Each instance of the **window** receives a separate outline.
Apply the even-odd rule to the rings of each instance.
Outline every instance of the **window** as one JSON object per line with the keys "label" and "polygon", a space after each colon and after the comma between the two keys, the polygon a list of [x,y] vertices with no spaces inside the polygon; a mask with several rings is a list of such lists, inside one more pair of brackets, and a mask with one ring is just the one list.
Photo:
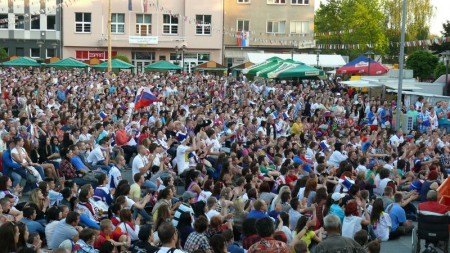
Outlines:
{"label": "window", "polygon": [[250,3],[250,0],[237,0],[237,3]]}
{"label": "window", "polygon": [[159,57],[159,61],[165,61],[166,60],[166,56],[164,55],[160,55]]}
{"label": "window", "polygon": [[75,31],[79,33],[90,33],[91,31],[91,13],[75,13],[75,27],[76,27]]}
{"label": "window", "polygon": [[56,57],[56,49],[54,48],[47,48],[46,52],[46,56],[47,58]]}
{"label": "window", "polygon": [[125,14],[121,13],[113,13],[112,15],[111,32],[114,33],[123,33],[125,32],[124,27],[125,29]]}
{"label": "window", "polygon": [[163,33],[165,34],[169,34],[174,35],[178,34],[178,18],[168,14],[164,14],[163,17]]}
{"label": "window", "polygon": [[25,56],[25,52],[23,47],[17,47],[16,50],[16,56],[23,57]]}
{"label": "window", "polygon": [[30,56],[33,58],[40,58],[40,48],[31,48],[30,51]]}
{"label": "window", "polygon": [[268,21],[267,24],[267,33],[285,33],[285,31],[286,21]]}
{"label": "window", "polygon": [[24,15],[15,15],[15,29],[23,29],[25,28],[24,21]]}
{"label": "window", "polygon": [[199,53],[197,56],[197,58],[199,62],[202,61],[209,61],[210,59],[210,54],[206,53]]}
{"label": "window", "polygon": [[291,4],[294,5],[307,5],[309,4],[309,0],[291,0]]}
{"label": "window", "polygon": [[285,4],[286,2],[286,0],[267,0],[267,4]]}
{"label": "window", "polygon": [[293,34],[304,34],[309,33],[309,22],[307,21],[292,21],[290,24],[290,33]]}
{"label": "window", "polygon": [[196,15],[196,34],[199,35],[210,35],[211,33],[211,15]]}
{"label": "window", "polygon": [[249,31],[249,27],[250,21],[248,20],[237,20],[237,31]]}
{"label": "window", "polygon": [[0,15],[0,29],[8,29],[8,14],[3,13],[1,14]]}
{"label": "window", "polygon": [[136,14],[136,34],[143,36],[147,36],[147,35],[151,34],[151,30],[152,16],[151,14]]}
{"label": "window", "polygon": [[40,30],[40,15],[32,15],[30,20],[31,24],[31,29],[34,30]]}
{"label": "window", "polygon": [[55,30],[56,26],[56,19],[55,15],[47,15],[47,30]]}

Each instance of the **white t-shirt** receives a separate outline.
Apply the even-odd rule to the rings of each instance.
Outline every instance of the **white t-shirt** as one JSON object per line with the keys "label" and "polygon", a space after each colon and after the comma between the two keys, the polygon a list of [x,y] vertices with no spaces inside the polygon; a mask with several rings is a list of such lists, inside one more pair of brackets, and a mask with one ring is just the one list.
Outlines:
{"label": "white t-shirt", "polygon": [[[21,153],[22,151],[22,161],[20,162],[21,161],[15,161],[17,162],[19,163],[27,162],[26,157],[27,157],[27,153],[25,149],[22,146],[21,151],[22,149]],[[17,154],[18,156],[19,152],[18,150],[17,147],[11,150],[11,155],[13,154]],[[15,160],[13,158],[14,162]]]}
{"label": "white t-shirt", "polygon": [[186,153],[190,148],[189,146],[181,145],[179,145],[177,149],[175,160],[175,162],[178,168],[178,174],[184,173],[183,172],[184,170],[189,169],[189,163],[188,154]]}
{"label": "white t-shirt", "polygon": [[202,190],[199,195],[197,201],[198,203],[198,201],[202,201],[206,202],[208,198],[212,195],[212,192]]}
{"label": "white t-shirt", "polygon": [[125,196],[127,202],[127,206],[126,209],[131,209],[132,207],[135,203],[135,201],[129,198],[127,197],[129,196]]}
{"label": "white t-shirt", "polygon": [[389,143],[394,146],[397,147],[402,143],[404,142],[404,139],[402,135],[400,138],[395,134],[390,138]]}
{"label": "white t-shirt", "polygon": [[348,216],[344,217],[342,228],[342,236],[345,237],[353,239],[356,232],[360,231],[362,228],[361,224],[362,218],[357,216]]}
{"label": "white t-shirt", "polygon": [[134,175],[140,172],[140,168],[142,168],[146,166],[148,162],[149,162],[147,157],[139,154],[138,155],[137,154],[133,160],[132,165],[132,174],[134,178]]}
{"label": "white t-shirt", "polygon": [[392,181],[391,180],[390,178],[383,178],[385,179],[381,179],[377,188],[378,188],[378,192],[376,192],[380,195],[383,195],[384,191],[384,190],[386,187],[388,182]]}
{"label": "white t-shirt", "polygon": [[87,158],[87,161],[92,164],[95,165],[100,161],[106,160],[101,149],[101,146],[97,146],[97,147],[93,149],[90,153]]}
{"label": "white t-shirt", "polygon": [[108,174],[109,182],[109,187],[112,188],[116,188],[120,180],[122,180],[122,176],[120,171],[116,166],[112,166]]}
{"label": "white t-shirt", "polygon": [[390,217],[388,213],[383,212],[381,216],[380,214],[380,218],[379,221],[372,226],[376,237],[382,241],[388,241],[389,239],[389,235],[390,227],[392,227],[392,225]]}
{"label": "white t-shirt", "polygon": [[[162,247],[157,251],[155,252],[158,253],[165,253],[172,252],[170,247]],[[179,249],[175,249],[173,252],[174,253],[186,253],[188,252]]]}
{"label": "white t-shirt", "polygon": [[206,215],[208,219],[208,221],[210,221],[212,217],[216,216],[220,216],[221,214],[215,210],[209,210],[206,214]]}

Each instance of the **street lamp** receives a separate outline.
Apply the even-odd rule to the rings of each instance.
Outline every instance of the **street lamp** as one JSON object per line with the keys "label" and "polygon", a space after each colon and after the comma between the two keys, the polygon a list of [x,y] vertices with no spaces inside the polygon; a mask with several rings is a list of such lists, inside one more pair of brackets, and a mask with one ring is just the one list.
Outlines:
{"label": "street lamp", "polygon": [[318,49],[316,51],[317,56],[316,61],[317,59],[317,68],[319,68],[320,53],[321,51],[322,50]]}
{"label": "street lamp", "polygon": [[370,73],[371,59],[371,55],[375,55],[374,54],[371,50],[368,51],[364,54],[367,55],[368,59],[369,57],[368,66],[368,74],[370,77]]}
{"label": "street lamp", "polygon": [[182,67],[183,73],[185,71],[184,66],[185,61],[184,54],[186,49],[186,45],[184,45],[181,47],[182,51]]}
{"label": "street lamp", "polygon": [[175,59],[176,61],[176,65],[179,65],[179,61],[178,57],[179,47],[177,46],[175,47],[176,53],[176,59]]}
{"label": "street lamp", "polygon": [[445,85],[445,94],[448,95],[450,94],[448,82],[448,67],[450,59],[450,51],[447,50],[447,51],[442,52],[441,55],[442,56],[446,66],[446,70]]}

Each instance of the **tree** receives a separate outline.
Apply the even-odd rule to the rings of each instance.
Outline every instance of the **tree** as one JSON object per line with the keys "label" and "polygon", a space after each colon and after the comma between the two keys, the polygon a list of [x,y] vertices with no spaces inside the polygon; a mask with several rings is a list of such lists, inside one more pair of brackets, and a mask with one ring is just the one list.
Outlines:
{"label": "tree", "polygon": [[[446,43],[438,44],[434,43],[434,44],[430,46],[430,50],[431,50],[437,54],[439,54],[445,51],[450,50],[450,42],[444,42]],[[450,37],[450,21],[448,20],[444,23],[443,24],[443,31],[441,31],[442,36],[445,37]]]}
{"label": "tree", "polygon": [[[335,32],[335,33],[317,37],[317,44],[361,45],[359,47],[353,48],[348,47],[339,49],[333,48],[328,50],[324,50],[325,52],[329,51],[335,53],[345,54],[353,58],[365,52],[369,48],[377,54],[383,55],[387,47],[387,40],[385,34],[385,30],[382,22],[384,19],[383,13],[379,10],[381,9],[380,0],[331,0],[325,4],[321,4],[315,16],[315,29],[318,34],[322,33]],[[345,31],[342,33],[339,31]],[[352,32],[347,31],[352,30]]]}
{"label": "tree", "polygon": [[437,56],[433,55],[431,52],[423,50],[419,50],[421,51],[416,51],[408,56],[408,57],[406,61],[406,66],[408,69],[412,69],[414,72],[414,77],[418,77],[421,80],[432,78],[435,69],[438,64],[439,60]]}
{"label": "tree", "polygon": [[118,59],[128,63],[131,63],[128,57],[124,55],[116,55],[116,56],[112,58],[114,59]]}
{"label": "tree", "polygon": [[[423,40],[429,37],[430,20],[433,14],[433,7],[430,0],[408,0],[407,4],[406,31],[405,41]],[[403,0],[380,0],[382,1],[381,5],[383,10],[385,20],[384,21],[384,26],[386,29],[386,35],[390,43],[386,61],[387,62],[395,63],[398,62],[399,48],[398,44],[400,41],[402,13],[402,6]],[[406,53],[415,51],[415,48],[405,48]]]}
{"label": "tree", "polygon": [[0,49],[0,59],[4,59],[8,58],[8,54],[7,54],[5,49],[1,48]]}
{"label": "tree", "polygon": [[445,75],[446,73],[446,66],[443,64],[445,63],[439,62],[434,71],[434,75],[435,79],[439,78],[441,75]]}

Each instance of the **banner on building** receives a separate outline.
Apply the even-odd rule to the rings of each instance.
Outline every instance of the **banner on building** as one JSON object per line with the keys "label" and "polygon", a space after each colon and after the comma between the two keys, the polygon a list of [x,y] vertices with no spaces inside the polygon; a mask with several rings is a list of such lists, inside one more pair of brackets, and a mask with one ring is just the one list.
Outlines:
{"label": "banner on building", "polygon": [[249,45],[250,38],[249,38],[250,33],[247,31],[238,31],[237,36],[237,42],[238,46],[244,47],[248,47]]}
{"label": "banner on building", "polygon": [[150,45],[157,45],[158,43],[158,37],[156,36],[129,36],[129,44],[133,44]]}

